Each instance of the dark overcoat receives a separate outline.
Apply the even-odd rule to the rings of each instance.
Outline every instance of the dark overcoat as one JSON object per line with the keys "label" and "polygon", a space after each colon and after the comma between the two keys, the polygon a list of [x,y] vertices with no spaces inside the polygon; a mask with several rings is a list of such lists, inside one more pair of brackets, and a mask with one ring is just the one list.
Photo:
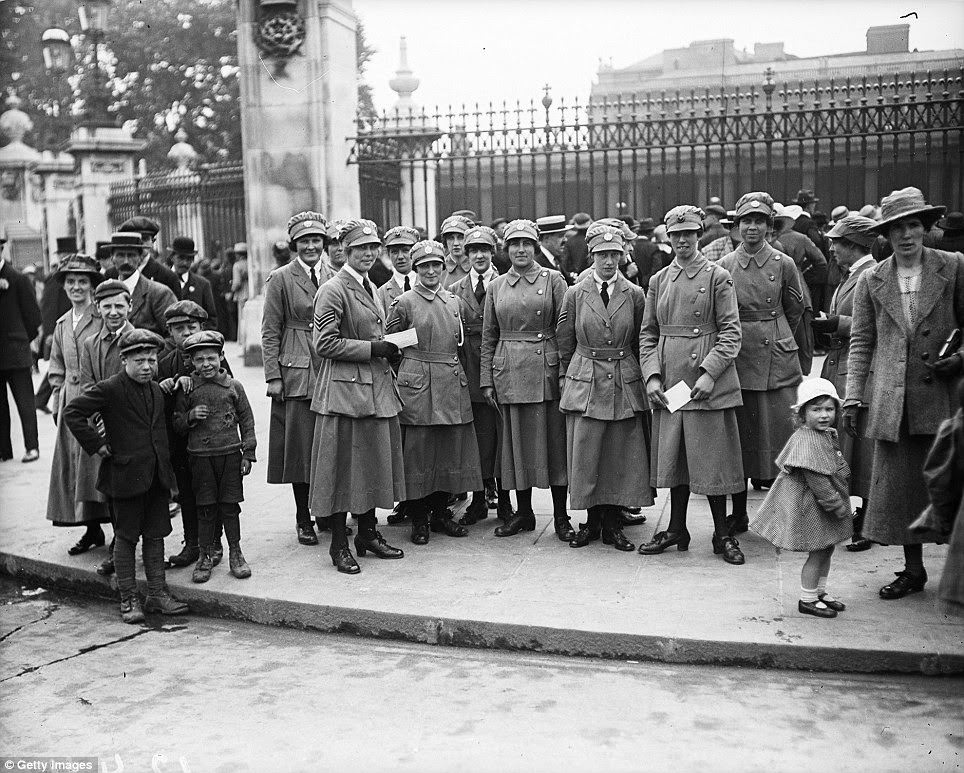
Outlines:
{"label": "dark overcoat", "polygon": [[134,327],[150,330],[163,337],[167,335],[167,325],[164,313],[169,306],[177,301],[177,297],[168,286],[152,280],[141,273],[131,295],[131,310],[129,316],[129,320]]}
{"label": "dark overcoat", "polygon": [[42,322],[42,318],[33,286],[29,279],[7,261],[4,261],[0,273],[0,279],[5,280],[8,286],[4,289],[0,289],[0,370],[29,369],[33,363],[29,342],[35,338]]}
{"label": "dark overcoat", "polygon": [[[854,295],[860,275],[865,271],[874,267],[877,263],[871,259],[857,268],[837,289],[833,295],[830,306],[830,316],[839,316],[837,331],[830,336],[830,345],[820,375],[834,384],[841,399],[845,399],[849,364],[849,350],[853,319]],[[859,398],[863,406],[868,405],[863,394]]]}

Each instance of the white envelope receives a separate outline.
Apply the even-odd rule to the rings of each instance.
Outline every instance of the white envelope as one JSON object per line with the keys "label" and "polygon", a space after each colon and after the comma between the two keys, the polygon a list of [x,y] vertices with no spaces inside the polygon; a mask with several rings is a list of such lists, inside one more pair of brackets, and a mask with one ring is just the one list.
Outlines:
{"label": "white envelope", "polygon": [[406,330],[386,335],[385,340],[394,344],[400,349],[418,345],[417,333],[414,327]]}
{"label": "white envelope", "polygon": [[668,404],[668,409],[672,414],[687,404],[691,399],[690,395],[692,388],[686,382],[681,380],[671,388],[663,392]]}

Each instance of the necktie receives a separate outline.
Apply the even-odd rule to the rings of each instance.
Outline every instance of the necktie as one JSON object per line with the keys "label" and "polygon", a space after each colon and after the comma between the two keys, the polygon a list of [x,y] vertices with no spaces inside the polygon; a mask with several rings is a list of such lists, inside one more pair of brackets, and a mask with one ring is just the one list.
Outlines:
{"label": "necktie", "polygon": [[404,279],[404,288],[403,286],[404,291],[408,291],[411,289],[409,276],[406,275]]}
{"label": "necktie", "polygon": [[603,281],[600,293],[604,306],[608,307],[610,299],[609,293],[607,288],[608,286],[606,281]]}
{"label": "necktie", "polygon": [[366,275],[363,279],[363,286],[365,290],[372,300],[374,300],[372,287]]}
{"label": "necktie", "polygon": [[485,297],[486,291],[484,286],[483,279],[480,274],[475,288],[475,297],[479,305],[481,305]]}
{"label": "necktie", "polygon": [[312,265],[310,268],[310,275],[313,285],[318,290],[319,284],[318,278],[316,272],[316,265]]}

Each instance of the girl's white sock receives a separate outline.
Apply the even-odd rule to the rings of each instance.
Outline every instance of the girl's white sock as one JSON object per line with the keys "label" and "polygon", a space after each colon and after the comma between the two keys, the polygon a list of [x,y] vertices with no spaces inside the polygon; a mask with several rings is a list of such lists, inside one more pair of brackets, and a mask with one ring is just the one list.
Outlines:
{"label": "girl's white sock", "polygon": [[806,602],[810,602],[812,603],[818,601],[818,589],[810,589],[804,588],[801,584],[801,593],[800,600]]}

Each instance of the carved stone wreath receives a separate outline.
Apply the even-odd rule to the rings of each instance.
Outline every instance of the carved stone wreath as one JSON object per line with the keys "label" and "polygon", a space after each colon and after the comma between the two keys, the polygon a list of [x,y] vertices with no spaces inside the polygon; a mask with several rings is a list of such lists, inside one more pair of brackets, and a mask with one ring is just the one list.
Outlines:
{"label": "carved stone wreath", "polygon": [[297,52],[304,42],[306,34],[304,19],[296,12],[285,11],[273,14],[263,19],[259,26],[257,44],[262,51],[269,56],[283,58],[288,58]]}

